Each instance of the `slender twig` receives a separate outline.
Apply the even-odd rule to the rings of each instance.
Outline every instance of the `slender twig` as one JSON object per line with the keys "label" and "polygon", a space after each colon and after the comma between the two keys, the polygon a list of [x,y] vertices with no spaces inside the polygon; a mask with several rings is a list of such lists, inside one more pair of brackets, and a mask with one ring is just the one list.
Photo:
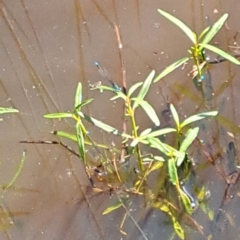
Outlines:
{"label": "slender twig", "polygon": [[[127,95],[127,91],[126,74],[126,70],[122,54],[122,50],[123,46],[121,40],[119,29],[117,25],[114,25],[114,27],[116,35],[118,46],[119,52],[118,50],[119,56],[119,57],[121,64],[122,80],[122,84],[123,92],[126,96]],[[121,161],[124,161],[125,157],[125,144],[123,144],[121,154]],[[126,133],[127,131],[126,118],[124,118],[123,125],[123,133]],[[126,111],[126,105],[124,102],[123,110],[124,108],[124,114]]]}

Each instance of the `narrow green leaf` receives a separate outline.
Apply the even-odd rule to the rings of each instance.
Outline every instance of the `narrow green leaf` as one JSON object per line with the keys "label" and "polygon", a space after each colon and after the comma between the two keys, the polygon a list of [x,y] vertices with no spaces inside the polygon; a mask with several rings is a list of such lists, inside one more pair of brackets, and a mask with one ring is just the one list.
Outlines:
{"label": "narrow green leaf", "polygon": [[[194,127],[196,128],[190,129],[188,130],[186,134],[185,138],[181,144],[180,149],[181,152],[186,153],[186,152],[188,148],[196,138],[199,132],[199,127]],[[183,158],[178,158],[177,161],[177,167],[179,167],[182,163],[184,161],[185,157]]]}
{"label": "narrow green leaf", "polygon": [[122,201],[117,201],[115,204],[109,207],[103,211],[102,215],[105,215],[112,212],[113,211],[121,207],[123,203]]}
{"label": "narrow green leaf", "polygon": [[211,26],[207,26],[200,34],[198,38],[198,42],[202,41],[201,40],[205,35],[211,28]]}
{"label": "narrow green leaf", "polygon": [[16,109],[10,108],[6,108],[0,107],[0,114],[13,113],[15,113],[20,112]]}
{"label": "narrow green leaf", "polygon": [[147,140],[150,146],[150,147],[158,149],[158,150],[166,155],[169,155],[169,151],[168,150],[159,139],[151,137],[148,137]]}
{"label": "narrow green leaf", "polygon": [[144,82],[139,82],[137,83],[130,87],[130,88],[127,95],[130,97],[134,92],[136,89],[140,87],[143,83]]}
{"label": "narrow green leaf", "polygon": [[154,161],[153,157],[149,156],[150,157],[142,157],[142,161],[145,162],[149,162],[147,163]]}
{"label": "narrow green leaf", "polygon": [[130,145],[131,147],[135,147],[139,142],[139,139],[137,138],[133,140]]}
{"label": "narrow green leaf", "polygon": [[146,95],[149,89],[152,82],[153,78],[155,74],[155,70],[152,70],[150,74],[148,76],[143,83],[142,87],[141,88],[137,98],[144,99],[144,98]]}
{"label": "narrow green leaf", "polygon": [[176,132],[176,129],[172,128],[166,128],[158,130],[151,132],[149,135],[148,133],[148,137],[155,137],[167,134],[172,132]]}
{"label": "narrow green leaf", "polygon": [[143,100],[139,102],[139,104],[143,109],[151,120],[157,127],[158,125],[159,127],[160,123],[159,119],[155,111],[151,105],[146,101]]}
{"label": "narrow green leaf", "polygon": [[178,114],[173,104],[170,104],[170,110],[172,114],[174,120],[176,124],[178,132],[180,129],[180,122]]}
{"label": "narrow green leaf", "polygon": [[146,140],[147,140],[150,147],[158,149],[160,151],[166,155],[171,157],[173,156],[177,158],[184,158],[185,154],[186,153],[183,153],[174,148],[169,145],[162,142],[157,138],[149,137],[147,137]]}
{"label": "narrow green leaf", "polygon": [[197,39],[196,35],[187,25],[177,18],[166,12],[160,9],[158,9],[158,12],[170,21],[179,27],[189,38],[193,43],[195,46],[197,43]]}
{"label": "narrow green leaf", "polygon": [[181,156],[175,158],[177,159],[176,162],[177,167],[181,165],[181,164],[186,158],[186,153],[185,152],[181,152],[184,154]]}
{"label": "narrow green leaf", "polygon": [[52,119],[57,118],[68,118],[72,117],[72,113],[50,113],[52,114],[47,114],[43,116],[46,118]]}
{"label": "narrow green leaf", "polygon": [[53,134],[59,136],[59,137],[63,137],[75,142],[77,142],[77,136],[73,134],[68,133],[63,131],[56,131],[52,132]]}
{"label": "narrow green leaf", "polygon": [[186,119],[181,123],[180,127],[182,128],[187,125],[192,123],[198,121],[207,117],[213,117],[217,115],[218,113],[218,111],[212,111],[210,112],[202,113],[191,116]]}
{"label": "narrow green leaf", "polygon": [[208,44],[213,38],[216,34],[221,28],[227,19],[228,18],[228,14],[225,13],[225,14],[218,19],[212,26],[208,32],[206,34],[202,42],[201,43],[202,46],[201,46],[199,50],[201,51],[204,47],[203,45],[206,44]]}
{"label": "narrow green leaf", "polygon": [[196,128],[190,129],[188,130],[186,134],[185,138],[181,144],[180,149],[181,152],[186,152],[188,148],[196,138],[199,132],[199,127],[194,127]]}
{"label": "narrow green leaf", "polygon": [[87,120],[87,121],[100,128],[107,132],[124,137],[130,139],[132,139],[132,136],[129,135],[121,132],[117,129],[96,119],[85,114],[79,111],[78,112],[79,116],[82,117]]}
{"label": "narrow green leaf", "polygon": [[192,205],[191,201],[186,193],[179,187],[178,186],[178,190],[182,201],[187,212],[187,213],[191,215],[193,213],[193,209],[191,203]]}
{"label": "narrow green leaf", "polygon": [[77,140],[79,152],[80,155],[84,164],[86,164],[86,158],[85,149],[84,136],[82,131],[81,126],[78,121],[76,124],[76,130]]}
{"label": "narrow green leaf", "polygon": [[202,48],[205,48],[219,55],[233,63],[237,65],[240,65],[240,62],[237,60],[239,59],[237,59],[226,52],[212,45],[208,44],[200,44],[199,45],[204,47]]}
{"label": "narrow green leaf", "polygon": [[155,75],[155,71],[153,69],[150,74],[148,76],[143,83],[143,84],[139,92],[137,97],[135,98],[136,100],[133,105],[133,109],[135,109],[137,107],[141,100],[143,100],[149,90],[151,84],[154,76]]}
{"label": "narrow green leaf", "polygon": [[168,172],[170,179],[170,180],[174,186],[175,185],[177,184],[177,186],[179,182],[178,180],[177,169],[176,167],[174,158],[170,158],[168,161]]}
{"label": "narrow green leaf", "polygon": [[178,60],[170,65],[171,66],[166,67],[153,81],[154,83],[160,80],[167,75],[173,71],[177,68],[179,67],[190,59],[190,58],[187,57],[179,60]]}
{"label": "narrow green leaf", "polygon": [[158,157],[162,159],[160,160],[156,160],[158,161],[154,163],[148,173],[148,174],[156,170],[160,169],[163,165],[164,159],[162,157]]}
{"label": "narrow green leaf", "polygon": [[148,145],[149,144],[148,140],[145,139],[145,135],[143,138],[138,137],[139,142],[141,142],[143,144]]}
{"label": "narrow green leaf", "polygon": [[134,110],[141,104],[139,103],[145,100],[135,97],[130,99],[133,101],[134,101],[133,107],[133,111]]}
{"label": "narrow green leaf", "polygon": [[79,82],[76,90],[75,97],[74,108],[75,108],[81,104],[82,102],[82,86],[81,82]]}
{"label": "narrow green leaf", "polygon": [[88,99],[82,102],[80,105],[82,107],[90,103],[95,99],[92,98],[90,99]]}
{"label": "narrow green leaf", "polygon": [[154,156],[154,158],[153,156],[154,160],[162,162],[165,162],[165,159],[163,157],[159,156]]}
{"label": "narrow green leaf", "polygon": [[121,97],[118,95],[115,96],[109,99],[112,101],[114,101],[118,99],[119,98]]}
{"label": "narrow green leaf", "polygon": [[175,157],[176,158],[185,158],[185,153],[181,152],[174,148],[170,146],[169,147],[169,151],[171,148],[171,155]]}
{"label": "narrow green leaf", "polygon": [[26,158],[26,153],[27,152],[23,151],[22,157],[20,162],[14,175],[10,181],[7,185],[8,186],[4,187],[5,192],[10,188],[13,186],[17,179],[20,175],[22,171]]}
{"label": "narrow green leaf", "polygon": [[116,94],[117,95],[109,99],[112,101],[117,100],[115,99],[122,98],[125,102],[127,98],[125,94],[122,92],[121,91],[117,92],[115,91]]}
{"label": "narrow green leaf", "polygon": [[148,128],[146,129],[140,133],[139,137],[140,135],[140,137],[148,135],[152,130],[152,128]]}

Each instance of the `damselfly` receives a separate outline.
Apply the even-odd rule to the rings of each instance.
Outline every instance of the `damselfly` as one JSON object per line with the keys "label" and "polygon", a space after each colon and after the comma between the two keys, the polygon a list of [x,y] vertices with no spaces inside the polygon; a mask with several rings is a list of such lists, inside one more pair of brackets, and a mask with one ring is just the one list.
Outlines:
{"label": "damselfly", "polygon": [[96,60],[94,63],[94,64],[98,69],[98,70],[103,77],[108,81],[110,82],[113,88],[116,92],[118,92],[122,91],[121,87],[118,86],[118,85],[108,78],[106,71],[104,71],[104,70]]}

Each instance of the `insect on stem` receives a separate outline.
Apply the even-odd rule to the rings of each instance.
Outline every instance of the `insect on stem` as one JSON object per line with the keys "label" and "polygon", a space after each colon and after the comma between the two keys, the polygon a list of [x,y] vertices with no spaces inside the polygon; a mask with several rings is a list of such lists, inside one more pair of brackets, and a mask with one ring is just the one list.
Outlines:
{"label": "insect on stem", "polygon": [[121,87],[118,86],[118,85],[108,78],[106,71],[103,69],[97,61],[95,61],[94,64],[98,69],[99,73],[108,81],[110,82],[112,86],[115,91],[116,92],[120,92],[122,91]]}

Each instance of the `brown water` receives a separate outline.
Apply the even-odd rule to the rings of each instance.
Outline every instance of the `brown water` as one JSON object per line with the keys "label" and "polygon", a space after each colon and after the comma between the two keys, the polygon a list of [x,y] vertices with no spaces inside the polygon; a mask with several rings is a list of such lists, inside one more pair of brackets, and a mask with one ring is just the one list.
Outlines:
{"label": "brown water", "polygon": [[[119,210],[103,217],[101,212],[113,201],[108,194],[94,194],[79,159],[60,146],[48,145],[20,144],[20,140],[52,140],[56,139],[49,132],[53,130],[72,131],[73,121],[46,120],[42,116],[47,113],[72,110],[76,85],[79,81],[83,82],[85,98],[95,97],[96,101],[85,109],[86,113],[115,126],[121,126],[122,103],[107,104],[110,95],[89,91],[88,82],[104,81],[93,64],[96,60],[107,69],[109,77],[122,86],[122,59],[126,72],[127,86],[144,79],[152,68],[159,72],[169,64],[186,55],[190,42],[183,33],[156,12],[159,7],[177,16],[198,32],[206,26],[208,21],[213,22],[225,12],[230,14],[227,24],[213,40],[222,48],[236,51],[240,40],[236,34],[239,30],[239,16],[240,3],[235,1],[112,1],[82,0],[66,1],[33,1],[25,0],[11,1],[1,1],[0,76],[1,106],[17,108],[21,113],[2,116],[5,120],[0,123],[1,134],[0,171],[0,183],[5,184],[10,180],[20,161],[23,149],[27,149],[27,158],[21,175],[12,189],[7,192],[0,208],[9,210],[11,218],[1,214],[2,228],[0,239],[24,240],[43,239],[144,239],[132,220],[127,218],[124,229],[129,235],[125,236],[119,232],[118,227],[124,214],[124,210]],[[239,95],[239,68],[225,62],[210,69],[213,95],[205,102],[200,92],[196,90],[187,74],[192,66],[176,71],[157,84],[147,98],[152,103],[159,115],[166,109],[166,99],[174,104],[182,117],[208,109],[220,110],[220,116],[215,120],[203,122],[200,137],[204,139],[208,150],[215,158],[216,165],[227,175],[224,171],[228,156],[227,152],[229,143],[234,142],[236,149],[235,161],[238,165],[239,154],[240,114],[238,109]],[[215,213],[215,218],[212,222],[199,210],[192,216],[203,228],[204,236],[190,229],[189,239],[206,239],[208,235],[213,234],[213,239],[238,239],[240,232],[238,224],[240,216],[239,203],[239,183],[232,184],[229,199],[223,203],[224,194],[227,183],[215,167],[211,166],[200,173],[197,180],[208,186],[212,194],[208,204]],[[164,214],[150,210],[139,209],[140,199],[132,204],[132,215],[143,230],[148,239],[168,239],[172,234],[172,226],[165,223],[166,219]],[[120,57],[114,25],[119,27],[123,46]],[[191,156],[198,157],[197,162],[207,161],[207,157],[202,153],[193,152]],[[140,126],[150,125],[149,119],[142,115]],[[88,128],[94,138],[100,134],[93,127]],[[103,137],[108,144],[113,140],[112,136],[107,134]],[[8,227],[10,220],[15,224]],[[229,44],[236,47],[230,49]]]}

